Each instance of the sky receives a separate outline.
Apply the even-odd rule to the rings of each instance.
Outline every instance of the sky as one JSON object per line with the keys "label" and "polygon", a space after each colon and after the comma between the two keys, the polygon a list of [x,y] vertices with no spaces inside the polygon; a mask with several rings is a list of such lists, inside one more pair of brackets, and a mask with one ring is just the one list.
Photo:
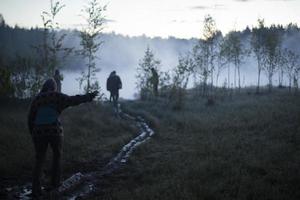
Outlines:
{"label": "sky", "polygon": [[[264,18],[267,25],[274,24],[272,23],[285,25],[291,22],[299,25],[300,19],[299,11],[300,9],[300,0],[99,0],[103,5],[107,3],[107,10],[105,14],[107,21],[104,32],[114,32],[130,36],[146,35],[152,37],[158,36],[165,38],[172,36],[180,38],[197,38],[201,37],[204,16],[210,14],[215,20],[218,29],[225,33],[231,30],[242,30],[247,26],[251,27],[257,25],[257,18]],[[4,17],[7,24],[12,25],[17,25],[23,27],[31,27],[42,26],[42,21],[40,15],[42,11],[48,11],[50,6],[50,0],[0,0],[0,12]],[[60,0],[66,6],[59,15],[57,19],[62,28],[75,28],[80,29],[84,23],[80,13],[87,0]]]}

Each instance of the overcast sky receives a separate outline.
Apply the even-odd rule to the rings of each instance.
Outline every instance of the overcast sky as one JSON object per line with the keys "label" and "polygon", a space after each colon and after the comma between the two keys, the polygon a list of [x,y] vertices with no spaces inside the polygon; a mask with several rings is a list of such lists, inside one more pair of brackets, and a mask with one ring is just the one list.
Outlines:
{"label": "overcast sky", "polygon": [[[291,22],[299,24],[300,20],[300,0],[104,0],[100,1],[109,6],[106,14],[108,21],[105,31],[108,32],[114,31],[122,34],[131,36],[136,35],[159,36],[164,37],[173,36],[181,38],[200,37],[202,28],[204,16],[208,14],[212,15],[216,21],[218,29],[225,33],[233,29],[239,30],[244,29],[247,25],[251,27],[255,25],[258,18],[264,18],[267,24],[275,23],[276,24],[287,24]],[[42,22],[40,17],[41,11],[49,9],[50,0],[0,0],[0,11],[3,15],[7,24],[29,27],[41,26]],[[58,20],[63,28],[79,28],[83,21],[79,15],[82,7],[86,2],[86,0],[61,0],[66,6],[59,15]]]}

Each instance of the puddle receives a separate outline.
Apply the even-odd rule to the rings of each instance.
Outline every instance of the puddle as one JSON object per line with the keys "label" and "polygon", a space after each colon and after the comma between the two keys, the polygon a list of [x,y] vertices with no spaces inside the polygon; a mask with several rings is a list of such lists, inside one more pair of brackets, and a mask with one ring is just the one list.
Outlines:
{"label": "puddle", "polygon": [[[139,135],[131,140],[131,141],[122,147],[122,148],[116,156],[112,158],[109,162],[102,170],[98,171],[91,172],[84,174],[78,172],[74,174],[63,182],[57,192],[61,200],[62,199],[73,200],[87,197],[98,189],[96,186],[99,181],[103,176],[108,175],[112,173],[123,165],[126,164],[131,154],[135,148],[148,140],[155,133],[148,125],[143,118],[139,116],[137,117],[132,116],[126,113],[121,112],[121,110],[119,107],[119,116],[124,119],[131,121],[136,124],[139,129]],[[19,199],[26,200],[31,199],[31,184],[27,184],[20,187],[6,188],[8,195],[9,199]]]}

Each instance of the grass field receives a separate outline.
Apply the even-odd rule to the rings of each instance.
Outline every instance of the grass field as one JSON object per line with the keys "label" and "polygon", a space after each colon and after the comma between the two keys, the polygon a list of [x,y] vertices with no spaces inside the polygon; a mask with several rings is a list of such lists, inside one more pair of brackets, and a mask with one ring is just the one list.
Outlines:
{"label": "grass field", "polygon": [[[256,199],[300,199],[300,100],[299,96],[288,95],[280,90],[270,94],[255,95],[245,93],[217,99],[213,106],[205,106],[206,100],[199,98],[192,98],[187,100],[184,107],[181,111],[176,111],[162,99],[147,101],[127,101],[122,103],[123,110],[134,115],[140,115],[145,118],[156,133],[152,139],[137,148],[132,154],[127,164],[112,175],[104,178],[101,182],[101,191],[94,195],[94,199],[134,199],[139,200],[158,199],[185,200],[204,199],[243,199],[247,200]],[[66,111],[62,117],[65,130],[64,163],[64,176],[68,175],[78,171],[91,171],[103,166],[127,142],[138,132],[137,128],[131,125],[127,121],[116,119],[109,105],[86,104]],[[30,137],[26,127],[26,113],[28,105],[28,101],[1,102],[0,124],[1,128],[0,135],[0,169],[2,185],[18,180],[22,182],[30,180],[31,170],[33,159],[33,150]]]}
{"label": "grass field", "polygon": [[160,100],[149,102],[128,102],[125,107],[127,111],[143,115],[149,120],[157,133],[154,138],[144,145],[138,148],[132,156],[129,163],[124,170],[103,181],[103,192],[98,194],[97,199],[134,199],[138,200],[155,199],[184,199],[188,200],[199,199],[243,199],[247,200],[254,199],[300,199],[300,98],[279,91],[269,95],[250,95],[246,93],[230,98],[225,98],[221,101],[217,99],[215,106],[205,106],[206,100],[202,99],[191,99],[186,102],[185,108],[181,111],[173,111],[170,106]]}
{"label": "grass field", "polygon": [[[138,133],[137,128],[124,121],[115,118],[110,105],[101,105],[94,103],[88,103],[77,107],[69,108],[62,113],[62,122],[64,129],[63,175],[66,177],[78,171],[85,172],[99,169],[105,165],[119,150],[119,149]],[[0,107],[0,164],[0,183],[2,188],[9,185],[20,184],[31,181],[31,176],[34,159],[34,149],[28,129],[26,119],[30,101],[20,100],[1,100]],[[51,151],[49,147],[48,151],[47,162],[45,165],[45,172],[50,174],[51,160]]]}

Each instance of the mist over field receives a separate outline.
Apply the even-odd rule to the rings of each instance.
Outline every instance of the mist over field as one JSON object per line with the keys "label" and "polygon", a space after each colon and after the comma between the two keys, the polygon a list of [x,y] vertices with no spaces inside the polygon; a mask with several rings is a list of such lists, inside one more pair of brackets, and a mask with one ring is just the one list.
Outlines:
{"label": "mist over field", "polygon": [[[101,48],[97,54],[99,58],[96,62],[96,66],[101,68],[101,72],[97,73],[97,77],[100,83],[100,86],[105,89],[106,80],[112,70],[116,70],[123,81],[123,88],[120,92],[122,98],[131,99],[135,98],[136,90],[136,70],[140,61],[144,54],[146,48],[149,47],[153,50],[154,55],[161,61],[160,70],[165,71],[169,71],[178,65],[178,58],[180,55],[184,55],[192,51],[193,46],[197,43],[197,39],[179,39],[172,37],[167,39],[159,38],[161,37],[152,38],[144,36],[134,37],[125,36],[112,33],[110,34],[105,34],[100,38],[104,42]],[[65,79],[63,82],[63,91],[69,94],[74,94],[79,92],[79,87],[73,87],[79,84],[76,80],[80,75],[80,72],[84,67],[83,59],[79,57],[72,57],[67,60],[67,65],[62,67]],[[241,67],[241,76],[242,86],[254,86],[257,81],[257,64],[252,53],[243,60]],[[300,46],[296,44],[300,39],[300,32],[294,32],[289,34],[287,33],[284,37],[282,46],[296,52],[300,53]],[[65,42],[66,46],[78,48],[79,40],[75,33],[69,35]],[[219,79],[218,86],[222,86],[227,78],[228,73],[227,69],[223,69]],[[244,31],[243,44],[245,48],[250,49],[250,37],[252,36]],[[263,71],[261,81],[262,85],[267,85],[267,79]],[[230,73],[233,81],[234,71],[234,67],[232,64]],[[274,85],[278,84],[278,78],[275,74],[274,79]],[[193,81],[191,80],[188,87],[193,87]],[[287,86],[287,79],[285,78],[283,83]],[[106,97],[108,94],[106,90],[105,90]]]}
{"label": "mist over field", "polygon": [[[137,92],[136,83],[136,71],[140,61],[143,57],[147,46],[153,51],[155,58],[161,61],[159,67],[159,71],[170,72],[178,65],[178,58],[192,52],[193,48],[198,42],[201,37],[200,32],[198,38],[184,39],[180,39],[173,37],[166,38],[156,37],[149,37],[145,35],[139,36],[127,36],[113,33],[102,33],[97,42],[103,42],[96,54],[97,57],[95,61],[96,67],[102,70],[97,73],[96,77],[103,91],[107,97],[106,84],[106,80],[111,71],[116,70],[123,82],[123,89],[120,90],[122,98],[131,99],[135,97]],[[41,29],[25,29],[16,26],[16,31],[11,27],[7,27],[0,31],[0,36],[1,47],[0,52],[5,63],[11,62],[18,56],[24,57],[29,56],[35,59],[35,55],[33,47],[41,43],[43,37]],[[79,83],[76,79],[81,76],[81,71],[86,69],[86,59],[76,54],[80,46],[80,34],[78,30],[61,30],[56,33],[59,35],[67,34],[63,42],[63,46],[73,48],[74,52],[63,61],[58,67],[62,69],[64,77],[62,88],[64,93],[71,94],[75,94],[83,91],[79,87]],[[254,86],[257,82],[257,62],[252,51],[252,53],[244,57],[241,63],[241,86]],[[300,31],[291,26],[282,36],[281,48],[290,50],[298,54],[300,53],[300,45],[297,45],[300,38]],[[227,68],[230,64],[230,75],[231,79],[229,85],[233,84],[234,70],[234,65],[231,63],[223,67],[218,81],[217,86],[223,86],[228,80],[228,72]],[[243,30],[238,32],[240,35],[243,47],[249,51],[251,50],[251,29],[247,27]],[[266,73],[263,71],[261,77],[261,84],[266,86],[267,82]],[[275,73],[273,80],[275,86],[278,82],[278,77]],[[189,88],[194,86],[193,78],[191,78],[188,85]],[[286,75],[283,81],[283,85],[288,85]],[[223,37],[227,36],[224,32]]]}
{"label": "mist over field", "polygon": [[0,199],[88,199],[141,200],[230,200],[234,199],[241,200],[300,200],[300,192],[300,37],[299,16],[300,2],[281,0],[214,0],[200,1],[196,0],[182,1],[171,0],[157,1],[149,0],[111,1],[107,4],[101,0],[56,0],[38,1],[0,0]]}
{"label": "mist over field", "polygon": [[[123,87],[120,91],[121,98],[133,99],[136,92],[136,72],[139,62],[142,58],[147,47],[150,47],[153,51],[155,55],[161,62],[160,69],[164,71],[170,70],[178,64],[178,56],[182,54],[183,55],[190,51],[196,42],[196,39],[192,39],[188,40],[184,39],[177,39],[172,37],[168,39],[164,39],[159,37],[155,38],[150,38],[145,36],[135,37],[124,36],[112,33],[110,34],[105,34],[101,37],[101,41],[103,41],[101,48],[97,54],[99,58],[96,61],[96,66],[102,69],[97,75],[101,87],[105,89],[106,96],[108,95],[106,88],[106,80],[112,70],[116,70],[123,82]],[[79,84],[76,80],[80,75],[81,70],[85,68],[82,57],[72,57],[67,60],[67,65],[63,67],[64,71],[63,91],[69,94],[74,94],[79,91],[79,87],[74,87],[74,85],[78,86]],[[66,40],[66,46],[78,47],[79,41],[75,34],[69,34],[69,36]]]}

